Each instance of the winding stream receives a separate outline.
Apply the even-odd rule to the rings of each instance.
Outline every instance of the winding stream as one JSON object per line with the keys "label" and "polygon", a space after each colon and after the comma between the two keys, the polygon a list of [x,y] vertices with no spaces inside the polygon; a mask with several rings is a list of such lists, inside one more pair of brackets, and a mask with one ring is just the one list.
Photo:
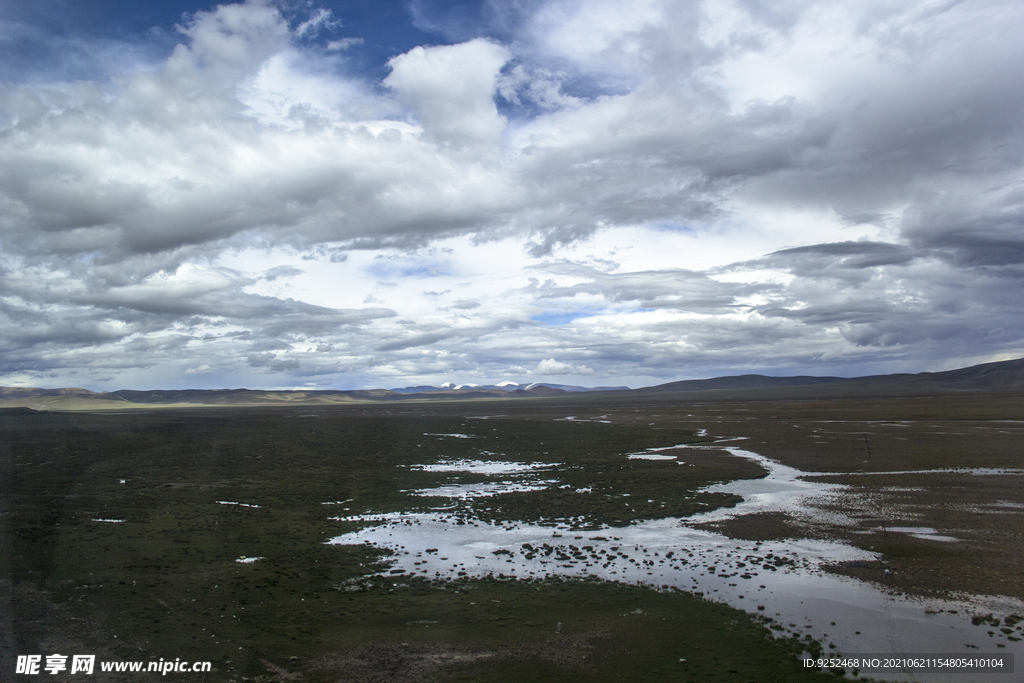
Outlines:
{"label": "winding stream", "polygon": [[[334,518],[372,523],[359,531],[332,538],[328,544],[370,543],[393,551],[391,572],[437,578],[493,576],[529,579],[551,576],[594,577],[664,589],[674,587],[769,618],[780,633],[808,635],[822,643],[829,655],[946,653],[950,655],[1015,654],[1018,666],[1024,666],[1024,641],[1008,641],[1005,636],[989,637],[987,627],[972,624],[971,615],[1024,613],[1024,603],[1007,598],[971,596],[959,601],[924,600],[891,593],[857,580],[822,572],[821,563],[837,561],[875,561],[877,555],[842,543],[807,539],[758,542],[738,540],[691,526],[758,512],[781,512],[822,517],[823,513],[808,502],[843,490],[843,486],[806,480],[823,474],[803,472],[726,443],[723,439],[720,443],[650,450],[660,458],[674,453],[684,458],[687,451],[711,448],[754,460],[769,471],[766,477],[709,486],[704,491],[731,493],[744,497],[742,503],[685,518],[667,518],[593,531],[531,524],[460,519],[448,509],[424,513]],[[877,679],[940,682],[973,680],[971,673],[872,673]],[[1023,680],[1020,674],[984,674],[983,680],[998,683]],[[998,472],[964,472],[965,476],[993,476]],[[501,463],[500,474],[508,474],[513,463]],[[525,464],[525,473],[541,468]],[[461,496],[453,485],[451,498]],[[906,533],[928,533],[908,528]],[[828,517],[830,523],[844,522]]]}

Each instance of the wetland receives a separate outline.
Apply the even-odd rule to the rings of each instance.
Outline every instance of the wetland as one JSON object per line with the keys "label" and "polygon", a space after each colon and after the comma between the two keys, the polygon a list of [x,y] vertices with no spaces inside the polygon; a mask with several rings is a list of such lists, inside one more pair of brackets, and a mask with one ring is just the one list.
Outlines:
{"label": "wetland", "polygon": [[543,680],[794,681],[835,680],[836,673],[802,668],[801,654],[904,652],[1024,653],[1021,563],[1024,516],[1024,400],[1011,396],[701,402],[608,396],[282,407],[4,414],[2,424],[0,539],[4,609],[3,665],[6,677],[18,653],[95,652],[98,659],[184,658],[214,662],[207,681],[500,681]]}

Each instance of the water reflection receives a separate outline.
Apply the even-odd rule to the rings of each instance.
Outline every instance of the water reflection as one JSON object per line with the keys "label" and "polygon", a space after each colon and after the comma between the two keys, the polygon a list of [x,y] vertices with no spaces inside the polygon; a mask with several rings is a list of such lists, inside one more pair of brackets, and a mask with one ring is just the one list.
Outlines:
{"label": "water reflection", "polygon": [[[986,628],[972,624],[970,615],[1024,613],[1024,603],[1006,598],[974,597],[960,601],[927,600],[892,594],[862,582],[821,572],[821,564],[834,561],[873,562],[877,555],[839,542],[806,539],[759,542],[732,539],[693,525],[754,513],[776,512],[821,518],[825,514],[812,503],[846,489],[841,485],[807,480],[823,474],[802,472],[745,449],[715,444],[651,449],[648,454],[669,457],[667,451],[715,449],[754,460],[768,470],[767,477],[708,486],[704,491],[738,494],[744,501],[733,508],[719,509],[689,517],[651,520],[624,527],[581,532],[566,524],[556,526],[516,523],[491,523],[443,510],[427,513],[348,517],[342,519],[372,523],[361,530],[329,540],[335,545],[369,542],[395,552],[389,571],[437,579],[488,576],[530,579],[552,576],[599,578],[661,588],[679,588],[771,619],[774,628],[820,640],[831,654],[898,653],[976,654],[990,652],[1024,654],[1022,643],[987,635]],[[963,673],[924,673],[905,676],[901,680],[964,681]],[[898,530],[936,540],[948,540],[931,529],[907,528]],[[985,674],[986,682],[1019,680],[1019,675]],[[830,515],[828,523],[845,522]],[[890,681],[901,677],[886,674]]]}

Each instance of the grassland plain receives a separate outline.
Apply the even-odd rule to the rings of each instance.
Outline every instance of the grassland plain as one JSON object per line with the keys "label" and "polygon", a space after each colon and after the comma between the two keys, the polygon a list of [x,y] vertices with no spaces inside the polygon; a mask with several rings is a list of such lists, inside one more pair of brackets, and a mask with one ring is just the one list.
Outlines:
{"label": "grassland plain", "polygon": [[[692,595],[591,581],[432,580],[386,575],[383,552],[367,545],[327,546],[323,541],[358,528],[360,514],[436,509],[439,500],[412,492],[452,483],[473,484],[479,475],[425,470],[415,466],[468,457],[547,464],[544,476],[559,485],[455,502],[451,514],[469,519],[537,521],[570,520],[579,528],[621,526],[637,520],[680,516],[736,503],[736,496],[700,492],[707,484],[763,476],[760,466],[722,451],[705,451],[692,468],[625,457],[645,449],[708,441],[714,436],[743,436],[749,449],[849,486],[844,494],[821,505],[840,507],[856,524],[841,526],[781,515],[743,517],[716,525],[735,537],[827,536],[882,553],[880,563],[833,568],[904,592],[962,591],[1023,597],[1020,568],[1023,489],[1020,475],[971,478],[956,473],[898,474],[928,468],[1022,466],[1022,400],[1012,397],[756,402],[684,403],[666,396],[617,403],[614,396],[533,400],[277,408],[168,409],[111,414],[41,413],[2,415],[0,535],[4,609],[3,676],[14,670],[15,654],[88,651],[110,659],[182,658],[214,661],[215,670],[206,680],[374,681],[379,680],[626,680],[644,679],[793,681],[829,679],[798,667],[795,654],[818,645],[771,637],[767,623]],[[933,527],[962,539],[952,544],[887,530],[901,525]]]}

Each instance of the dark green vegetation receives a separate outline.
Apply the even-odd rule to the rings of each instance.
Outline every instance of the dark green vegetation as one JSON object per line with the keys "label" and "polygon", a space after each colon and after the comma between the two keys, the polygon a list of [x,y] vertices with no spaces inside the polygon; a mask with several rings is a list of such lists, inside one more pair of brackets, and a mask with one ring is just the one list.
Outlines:
{"label": "dark green vegetation", "polygon": [[[549,463],[536,477],[555,482],[545,489],[474,499],[451,510],[454,517],[533,521],[571,518],[579,528],[614,525],[734,504],[730,496],[697,493],[704,484],[763,475],[761,468],[717,450],[685,451],[686,467],[667,461],[628,460],[627,453],[726,436],[746,437],[736,444],[850,488],[818,505],[851,520],[847,526],[781,514],[744,516],[716,526],[734,537],[769,539],[787,536],[837,538],[879,553],[879,561],[836,566],[835,571],[877,582],[902,592],[962,591],[1023,597],[1024,475],[981,476],[920,470],[950,467],[1024,468],[1024,401],[1019,395],[815,400],[686,400],[682,395],[632,396],[610,394],[531,400],[245,409],[165,410],[95,414],[14,412],[0,415],[0,545],[2,669],[8,677],[16,653],[96,653],[102,659],[184,658],[213,661],[217,669],[206,681],[251,680],[365,681],[440,680],[615,680],[724,680],[815,680],[793,664],[793,642],[769,639],[767,624],[692,596],[590,582],[463,581],[457,584],[432,583],[401,575],[370,578],[388,560],[369,546],[327,546],[322,542],[357,527],[329,517],[437,507],[446,500],[412,495],[411,490],[484,480],[479,474],[421,471],[410,466],[460,458]],[[959,540],[946,543],[893,531],[900,527],[930,527]],[[243,556],[264,558],[249,565],[235,561]]]}
{"label": "dark green vegetation", "polygon": [[[15,654],[96,653],[100,660],[175,658],[213,661],[217,670],[205,680],[291,680],[297,672],[310,681],[411,680],[615,680],[645,672],[664,680],[816,680],[819,676],[798,669],[793,654],[807,645],[772,639],[768,628],[740,612],[686,595],[599,583],[466,581],[459,584],[432,583],[403,576],[372,578],[385,558],[368,546],[327,546],[323,541],[356,528],[355,522],[331,521],[331,516],[432,507],[442,502],[407,492],[456,480],[471,484],[475,475],[421,471],[409,466],[462,457],[553,463],[542,476],[571,488],[513,494],[470,502],[457,514],[526,519],[576,517],[582,527],[676,514],[733,503],[733,497],[694,493],[706,483],[764,474],[749,462],[712,451],[695,467],[625,458],[627,452],[699,440],[690,427],[652,428],[637,419],[614,424],[554,421],[547,406],[520,403],[503,418],[468,420],[465,406],[303,409],[170,410],[111,414],[11,412],[0,416],[0,545],[3,561],[3,672],[10,674]],[[250,564],[236,562],[243,557],[264,558]]]}

